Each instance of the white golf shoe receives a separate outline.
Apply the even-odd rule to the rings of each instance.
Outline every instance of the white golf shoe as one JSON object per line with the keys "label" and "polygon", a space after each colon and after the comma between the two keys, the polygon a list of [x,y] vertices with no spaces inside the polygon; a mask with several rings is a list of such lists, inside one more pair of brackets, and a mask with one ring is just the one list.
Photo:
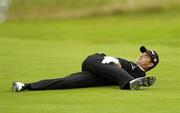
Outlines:
{"label": "white golf shoe", "polygon": [[18,82],[13,81],[12,86],[12,91],[15,92],[19,92],[23,90],[23,87],[26,85],[24,83]]}

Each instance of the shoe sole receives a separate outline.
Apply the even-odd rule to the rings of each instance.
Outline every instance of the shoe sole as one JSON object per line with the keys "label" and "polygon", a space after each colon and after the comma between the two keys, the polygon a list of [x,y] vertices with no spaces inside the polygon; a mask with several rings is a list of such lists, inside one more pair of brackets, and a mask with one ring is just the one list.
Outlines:
{"label": "shoe sole", "polygon": [[156,80],[156,77],[142,77],[138,79],[133,80],[135,81],[130,82],[130,86],[131,90],[137,90],[142,86],[146,87],[150,86],[154,84]]}
{"label": "shoe sole", "polygon": [[148,87],[146,86],[150,86],[154,84],[156,80],[156,77],[152,77],[154,76],[150,77],[146,77],[143,82],[143,86]]}
{"label": "shoe sole", "polygon": [[133,90],[138,90],[140,87],[139,82],[138,82],[134,81],[136,82],[130,83],[130,89]]}

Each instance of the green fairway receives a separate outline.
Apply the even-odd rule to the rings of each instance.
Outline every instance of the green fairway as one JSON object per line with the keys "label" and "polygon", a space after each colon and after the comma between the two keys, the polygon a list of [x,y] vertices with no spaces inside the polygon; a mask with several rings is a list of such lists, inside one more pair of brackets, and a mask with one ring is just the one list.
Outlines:
{"label": "green fairway", "polygon": [[[173,13],[147,14],[101,17],[48,21],[21,21],[8,22],[0,25],[0,113],[179,113],[180,109],[178,106],[180,105],[180,58],[180,13]],[[160,63],[155,69],[147,73],[148,76],[154,75],[157,77],[157,81],[154,86],[136,91],[120,90],[118,86],[99,87],[65,90],[41,91],[26,91],[18,93],[13,93],[11,90],[11,84],[13,80],[25,82],[32,82],[42,79],[62,77],[72,73],[80,71],[81,67],[81,63],[87,55],[98,52],[103,52],[109,55],[125,58],[133,61],[140,53],[138,49],[142,44],[149,48],[157,50],[160,56]]]}

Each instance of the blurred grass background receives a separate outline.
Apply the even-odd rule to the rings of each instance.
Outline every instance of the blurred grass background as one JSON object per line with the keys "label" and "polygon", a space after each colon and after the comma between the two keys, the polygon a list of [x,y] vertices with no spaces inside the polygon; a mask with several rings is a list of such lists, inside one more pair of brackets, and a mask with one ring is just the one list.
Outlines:
{"label": "blurred grass background", "polygon": [[68,18],[89,17],[100,15],[115,15],[124,13],[141,12],[152,12],[174,10],[180,10],[180,0],[12,0],[11,2],[11,6],[9,15],[10,19],[14,20],[21,19],[36,19],[34,20],[41,19],[39,20],[45,19],[49,19]]}

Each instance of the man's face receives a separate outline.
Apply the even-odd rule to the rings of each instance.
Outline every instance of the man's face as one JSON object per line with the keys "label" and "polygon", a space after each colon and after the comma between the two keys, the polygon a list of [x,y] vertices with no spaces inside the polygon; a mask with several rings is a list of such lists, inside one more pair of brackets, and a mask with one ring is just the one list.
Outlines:
{"label": "man's face", "polygon": [[136,63],[142,67],[144,69],[148,69],[148,68],[153,66],[153,63],[151,63],[151,59],[149,55],[145,52],[143,53],[142,53],[136,61]]}

